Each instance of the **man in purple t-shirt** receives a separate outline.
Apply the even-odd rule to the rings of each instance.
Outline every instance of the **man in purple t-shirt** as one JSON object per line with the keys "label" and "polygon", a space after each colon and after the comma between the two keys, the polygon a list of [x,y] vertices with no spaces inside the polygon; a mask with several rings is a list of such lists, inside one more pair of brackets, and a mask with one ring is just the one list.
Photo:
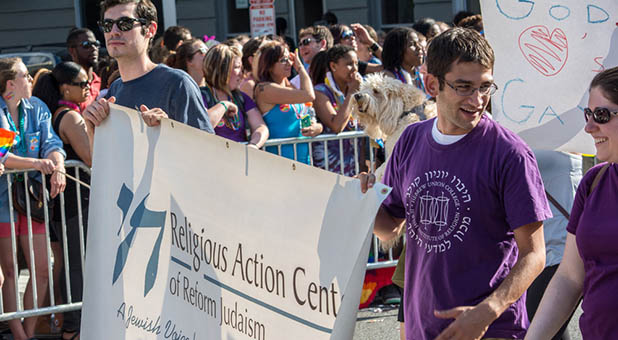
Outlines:
{"label": "man in purple t-shirt", "polygon": [[[395,236],[404,227],[407,243],[404,300],[405,339],[474,339],[489,338],[520,339],[524,337],[528,322],[525,306],[525,291],[544,266],[545,256],[542,221],[552,216],[533,153],[518,136],[496,123],[484,114],[491,95],[497,88],[493,81],[494,53],[486,40],[474,30],[454,28],[434,38],[429,46],[427,57],[428,75],[426,79],[426,91],[436,99],[438,117],[408,127],[397,142],[386,169],[384,183],[393,187],[393,191],[384,202],[376,217],[374,233],[384,241]],[[371,175],[359,175],[363,191],[376,179]]]}

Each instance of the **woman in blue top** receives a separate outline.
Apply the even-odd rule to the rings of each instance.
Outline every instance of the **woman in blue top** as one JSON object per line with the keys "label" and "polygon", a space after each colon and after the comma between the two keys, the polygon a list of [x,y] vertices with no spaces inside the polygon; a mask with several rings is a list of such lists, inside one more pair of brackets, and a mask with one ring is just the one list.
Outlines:
{"label": "woman in blue top", "polygon": [[[62,142],[52,129],[50,112],[46,105],[36,97],[31,97],[32,89],[32,78],[23,62],[18,58],[0,59],[0,127],[18,133],[10,154],[5,163],[8,168],[33,168],[51,176],[51,197],[54,197],[65,189],[64,164],[65,153],[62,147]],[[36,274],[38,307],[41,307],[46,297],[49,278],[46,247],[45,224],[32,221],[34,261],[37,273],[32,272],[28,235],[27,218],[13,211],[17,241],[25,257],[31,277]],[[8,195],[7,179],[4,177],[0,179],[0,265],[6,278],[3,287],[4,312],[16,311],[16,295],[15,276],[12,252],[11,229]],[[34,334],[37,316],[24,319],[23,325],[19,319],[9,320],[9,326],[15,340],[30,339]],[[24,309],[34,308],[32,287],[30,278],[24,296]],[[36,173],[28,178],[40,179],[40,174]]]}
{"label": "woman in blue top", "polygon": [[[254,89],[254,99],[268,127],[271,138],[302,137],[313,137],[319,135],[323,129],[321,124],[313,122],[311,126],[301,129],[301,115],[305,109],[304,103],[314,101],[315,95],[311,81],[298,56],[289,52],[285,44],[277,41],[267,43],[258,51],[257,62],[257,67],[253,68],[255,73],[254,78],[259,80]],[[281,155],[310,165],[310,157],[307,143],[300,143],[295,145],[286,145],[281,147]],[[293,66],[300,76],[300,89],[294,88],[288,80]],[[278,154],[278,147],[266,147],[267,152]]]}

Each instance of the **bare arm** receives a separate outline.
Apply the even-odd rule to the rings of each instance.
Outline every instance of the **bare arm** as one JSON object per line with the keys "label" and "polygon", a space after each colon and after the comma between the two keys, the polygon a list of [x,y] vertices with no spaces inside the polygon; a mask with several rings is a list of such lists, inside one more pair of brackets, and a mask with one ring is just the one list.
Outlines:
{"label": "bare arm", "polygon": [[232,117],[238,114],[238,107],[233,103],[229,101],[221,101],[207,110],[210,121],[214,129],[217,125],[225,115]]}
{"label": "bare arm", "polygon": [[91,166],[91,156],[90,143],[86,124],[81,115],[74,111],[69,111],[60,122],[59,133],[64,142],[71,145],[81,160],[89,167]]}
{"label": "bare arm", "polygon": [[538,309],[527,333],[525,339],[550,339],[560,328],[567,319],[571,313],[576,307],[582,292],[585,274],[583,262],[578,252],[575,235],[567,233],[566,243],[564,255],[560,264],[557,270],[545,291]]}
{"label": "bare arm", "polygon": [[10,153],[7,157],[5,164],[7,168],[14,169],[35,169],[44,173],[45,174],[51,174],[55,168],[55,164],[51,160],[47,159],[39,159],[27,157],[23,157]]}
{"label": "bare arm", "polygon": [[[303,83],[301,82],[301,89],[297,89],[273,83],[260,83],[256,85],[255,96],[256,102],[261,104],[261,108],[277,104],[291,104],[311,102],[316,98],[312,87],[310,90],[302,88]],[[262,111],[268,111],[267,109]]]}
{"label": "bare arm", "polygon": [[52,173],[50,181],[51,185],[51,190],[50,195],[52,198],[56,197],[59,193],[64,191],[66,184],[64,161],[64,157],[59,151],[53,151],[49,153],[47,158],[52,161],[55,165],[55,171]]}
{"label": "bare arm", "polygon": [[[355,24],[351,24],[351,28],[354,32],[355,36],[359,39],[359,42],[368,46],[372,46],[373,44],[377,44],[377,42],[373,40],[367,31],[362,25],[358,23],[353,23]],[[378,43],[378,48],[376,51],[372,51],[377,57],[381,59],[382,57],[382,48]]]}
{"label": "bare arm", "polygon": [[535,222],[515,229],[514,234],[519,251],[518,260],[505,279],[496,289],[493,293],[476,306],[460,306],[444,311],[434,311],[435,316],[440,318],[455,319],[435,340],[456,339],[481,339],[491,323],[497,319],[501,314],[521,296],[543,269],[545,261],[545,252],[542,222]]}
{"label": "bare arm", "polygon": [[[255,100],[265,105],[260,105],[260,109],[274,104],[290,104],[312,102],[315,100],[315,94],[311,80],[298,56],[292,54],[294,59],[294,67],[298,73],[300,78],[300,89],[297,89],[290,85],[289,87],[273,83],[260,83],[256,85],[255,94]],[[261,110],[265,112],[269,110]]]}
{"label": "bare arm", "polygon": [[314,104],[317,116],[322,123],[336,133],[342,132],[349,120],[352,110],[351,99],[350,95],[346,96],[344,102],[338,112],[334,108],[328,97],[322,93],[318,92]]}
{"label": "bare arm", "polygon": [[247,112],[247,117],[249,125],[251,129],[251,138],[248,144],[254,144],[257,148],[261,148],[269,137],[269,131],[266,124],[263,119],[261,114],[257,108],[253,108]]}
{"label": "bare arm", "polygon": [[378,72],[383,71],[384,69],[383,65],[378,64],[368,63],[367,66],[366,70],[366,74]]}

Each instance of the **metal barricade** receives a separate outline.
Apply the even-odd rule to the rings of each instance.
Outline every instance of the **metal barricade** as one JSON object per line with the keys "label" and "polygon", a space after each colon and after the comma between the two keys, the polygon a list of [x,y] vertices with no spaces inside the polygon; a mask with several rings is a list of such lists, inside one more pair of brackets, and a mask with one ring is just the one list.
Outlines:
{"label": "metal barricade", "polygon": [[[32,286],[32,309],[25,309],[19,293],[19,279],[20,273],[18,265],[18,238],[15,229],[12,189],[14,176],[34,172],[34,168],[27,170],[6,170],[4,175],[8,189],[8,196],[9,212],[11,223],[11,250],[13,261],[12,266],[13,275],[12,279],[15,289],[15,311],[7,312],[2,312],[5,308],[5,302],[0,294],[0,321],[5,321],[49,314],[80,310],[83,302],[74,302],[71,293],[71,281],[69,275],[69,254],[67,238],[67,219],[65,215],[65,193],[59,195],[62,246],[65,284],[68,299],[57,305],[54,292],[58,282],[54,282],[53,268],[56,264],[53,257],[50,236],[50,223],[52,219],[47,208],[47,201],[45,201],[45,250],[47,254],[47,269],[49,277],[47,292],[49,299],[49,306],[37,307],[40,299],[37,295],[36,266],[29,201],[26,199],[28,229],[27,238],[29,253],[23,255],[29,257],[31,265],[30,275]],[[302,143],[308,143],[310,156],[314,145],[322,144],[324,148],[324,170],[328,170],[328,142],[335,141],[339,143],[339,161],[343,161],[343,140],[352,140],[355,160],[354,175],[358,173],[366,167],[359,162],[365,158],[360,155],[366,150],[360,146],[368,144],[368,136],[363,131],[354,131],[337,134],[328,134],[310,138],[299,137],[295,138],[271,139],[266,142],[264,146],[276,146],[280,155],[282,145],[293,145],[295,159],[297,155],[297,144]],[[79,248],[82,273],[85,273],[85,233],[82,213],[87,207],[82,206],[81,188],[88,185],[83,183],[79,177],[79,171],[75,171],[75,178],[67,178],[67,184],[71,181],[75,183],[79,229]],[[380,241],[374,236],[372,240],[373,260],[367,264],[367,270],[396,266],[397,260],[393,258],[393,253],[390,249],[386,260],[380,261]],[[81,169],[90,175],[90,168],[81,162],[75,161],[65,161],[65,169]],[[373,148],[368,147],[369,156],[368,160],[371,171],[375,171],[376,158]],[[24,176],[23,186],[27,187],[28,176]],[[46,186],[46,176],[41,176],[42,185]],[[340,165],[340,173],[344,173],[344,167]],[[310,157],[312,166],[314,159]]]}
{"label": "metal barricade", "polygon": [[[364,131],[350,131],[337,134],[324,134],[312,138],[304,137],[296,137],[276,139],[270,139],[265,143],[264,147],[271,146],[277,147],[278,154],[282,155],[282,146],[287,145],[292,145],[294,149],[294,159],[297,160],[297,150],[298,144],[304,143],[308,143],[311,166],[313,164],[313,157],[311,157],[314,145],[322,144],[325,150],[324,159],[328,161],[328,149],[327,145],[329,141],[335,141],[339,142],[339,162],[340,174],[344,175],[343,157],[344,159],[343,148],[343,140],[353,140],[355,165],[355,174],[359,173],[361,169],[359,162],[362,158],[360,152],[365,150],[360,150],[360,141],[365,139],[365,143],[369,143],[369,138]],[[372,241],[373,260],[367,263],[367,270],[397,266],[397,259],[394,259],[392,249],[389,249],[386,260],[380,261],[379,256],[381,251],[380,242],[378,238],[374,235]],[[368,147],[371,172],[374,172],[376,168],[376,160],[373,147]],[[325,160],[323,169],[329,171],[329,162]]]}
{"label": "metal barricade", "polygon": [[[3,312],[8,301],[4,301],[4,295],[0,295],[0,321],[5,321],[41,315],[72,311],[81,309],[82,303],[73,301],[69,271],[69,257],[67,237],[67,228],[65,212],[65,193],[59,193],[59,200],[61,215],[61,233],[62,241],[63,261],[65,275],[67,298],[62,304],[57,304],[55,300],[55,285],[53,271],[53,266],[58,265],[57,260],[53,258],[50,238],[50,228],[52,219],[47,200],[44,200],[45,248],[47,259],[48,286],[46,288],[50,306],[36,307],[41,304],[37,293],[40,283],[37,283],[37,272],[34,247],[33,222],[31,215],[30,201],[26,199],[27,236],[27,244],[29,251],[26,255],[29,259],[31,268],[29,272],[32,288],[32,309],[25,309],[23,304],[27,301],[21,301],[19,283],[20,269],[18,265],[18,241],[23,244],[23,238],[16,235],[15,212],[12,191],[14,185],[23,185],[27,193],[29,176],[25,175],[38,171],[33,169],[23,170],[7,170],[3,179],[7,184],[7,189],[11,234],[10,238],[12,258],[13,259],[12,268],[3,268],[4,271],[12,271],[12,285],[14,285],[15,305],[15,311]],[[68,173],[70,169],[75,169],[75,176],[67,175],[66,182],[75,182],[77,208],[80,258],[82,271],[84,274],[85,248],[85,241],[83,218],[82,214],[86,207],[82,206],[81,187],[90,187],[80,179],[80,169],[90,175],[90,168],[81,162],[75,161],[65,161],[65,168]],[[23,183],[13,183],[13,177],[23,175]],[[41,176],[42,187],[47,187],[45,176]],[[4,284],[8,284],[6,274]],[[5,249],[0,249],[0,251],[8,251]]]}

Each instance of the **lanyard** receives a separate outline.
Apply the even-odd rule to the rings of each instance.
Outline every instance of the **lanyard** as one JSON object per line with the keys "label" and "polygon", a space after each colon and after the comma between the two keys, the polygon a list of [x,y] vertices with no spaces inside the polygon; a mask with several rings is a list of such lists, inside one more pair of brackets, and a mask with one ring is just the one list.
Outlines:
{"label": "lanyard", "polygon": [[24,129],[25,121],[25,113],[23,107],[23,102],[18,105],[19,116],[18,121],[19,119],[19,129],[16,127],[11,115],[10,112],[7,114],[9,126],[11,131],[16,132],[14,146],[20,154],[25,155],[27,152],[27,147],[25,139],[25,133]]}

